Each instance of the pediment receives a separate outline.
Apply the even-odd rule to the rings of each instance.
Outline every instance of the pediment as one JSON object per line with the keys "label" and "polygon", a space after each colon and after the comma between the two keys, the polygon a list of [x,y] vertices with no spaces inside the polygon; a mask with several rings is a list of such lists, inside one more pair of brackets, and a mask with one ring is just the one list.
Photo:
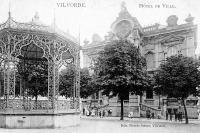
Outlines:
{"label": "pediment", "polygon": [[146,50],[145,56],[156,54],[151,50],[147,51]]}
{"label": "pediment", "polygon": [[169,35],[171,36],[168,36],[164,38],[159,42],[164,43],[178,42],[182,42],[185,38],[181,36]]}
{"label": "pediment", "polygon": [[150,50],[154,50],[155,49],[155,45],[151,44],[148,44],[144,46],[144,47],[146,51]]}

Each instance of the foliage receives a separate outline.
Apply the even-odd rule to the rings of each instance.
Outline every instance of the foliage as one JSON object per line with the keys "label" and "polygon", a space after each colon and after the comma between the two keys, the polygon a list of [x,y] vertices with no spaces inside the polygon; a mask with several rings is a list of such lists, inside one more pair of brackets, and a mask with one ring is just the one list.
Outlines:
{"label": "foliage", "polygon": [[[47,95],[48,89],[48,66],[47,61],[28,60],[27,60],[20,60],[18,64],[17,65],[17,71],[18,69],[16,76],[17,74],[17,79],[22,78],[22,82],[23,88],[26,88],[23,91],[24,94],[25,90],[28,94],[29,95],[33,96],[36,98],[36,102],[37,100],[38,95],[45,96]],[[19,84],[19,82],[17,82],[18,84]]]}
{"label": "foliage", "polygon": [[159,70],[155,76],[155,78],[157,85],[159,85],[161,90],[157,90],[158,94],[159,93],[158,91],[164,95],[167,95],[168,97],[183,98],[185,99],[186,98],[190,95],[196,95],[197,93],[196,87],[200,84],[200,71],[198,70],[199,64],[198,62],[197,62],[193,59],[189,57],[185,57],[181,55],[177,55],[179,56],[172,56],[168,58],[167,57],[166,63],[161,64],[160,68]]}
{"label": "foliage", "polygon": [[69,67],[61,71],[59,77],[60,75],[59,80],[59,91],[60,95],[67,97],[73,97],[74,84],[75,70],[73,67],[69,66]]}
{"label": "foliage", "polygon": [[86,98],[91,95],[98,91],[95,86],[95,84],[94,80],[92,76],[90,76],[89,70],[87,68],[83,68],[82,70],[81,68],[80,75],[80,95],[82,98]]}
{"label": "foliage", "polygon": [[[134,46],[135,45],[126,40],[113,40],[115,41],[110,41],[110,43],[105,46],[103,51],[100,52],[98,57],[94,64],[94,71],[96,76],[97,74],[96,81],[97,82],[99,87],[103,90],[103,94],[105,94],[111,97],[115,96],[119,96],[119,97],[121,101],[121,107],[123,103],[122,101],[126,98],[130,91],[138,95],[142,95],[143,91],[149,86],[149,79],[147,75],[146,68],[146,63],[145,58],[141,56],[140,49]],[[123,119],[123,109],[121,109],[122,114],[121,115],[121,119]]]}
{"label": "foliage", "polygon": [[[72,67],[67,68],[69,69],[65,69],[61,72],[60,79],[60,87],[59,85],[60,94],[65,96],[67,97],[69,97],[73,96],[73,90],[74,84],[73,86],[74,80],[74,78],[75,74],[74,76],[75,69]],[[92,81],[92,76],[90,76],[89,71],[87,68],[84,68],[80,70],[80,95],[82,98],[86,98],[91,95],[95,93],[96,92],[94,88],[94,83]]]}
{"label": "foliage", "polygon": [[[155,86],[157,86],[155,90],[158,94],[161,94],[170,97],[182,99],[184,105],[184,98],[185,99],[190,95],[195,95],[197,94],[197,90],[196,88],[200,83],[200,71],[198,70],[199,64],[199,63],[192,58],[190,57],[185,57],[181,55],[176,55],[178,56],[172,56],[166,59],[166,62],[161,64],[160,67],[160,68],[155,76],[154,75],[155,81]],[[187,111],[185,107],[186,106],[184,106],[186,115],[186,119],[187,119]],[[186,123],[187,123],[188,120],[186,120]]]}

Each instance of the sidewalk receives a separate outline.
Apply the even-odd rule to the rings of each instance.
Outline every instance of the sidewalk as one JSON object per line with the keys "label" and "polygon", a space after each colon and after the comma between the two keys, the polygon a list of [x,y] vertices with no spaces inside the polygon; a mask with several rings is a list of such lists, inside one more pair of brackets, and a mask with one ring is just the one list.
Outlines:
{"label": "sidewalk", "polygon": [[[163,119],[155,119],[139,118],[132,118],[124,117],[124,121],[135,121],[139,122],[137,121],[142,122],[154,122],[169,123],[178,123],[182,124],[180,123],[184,124],[185,123],[185,119],[184,118],[182,122],[177,122],[173,120],[174,121],[171,121]],[[101,118],[99,117],[85,116],[81,116],[82,119],[95,120],[103,120],[101,121],[105,120],[118,121],[120,120],[120,117],[105,117]],[[192,124],[200,124],[200,120],[196,119],[189,119],[189,123]]]}

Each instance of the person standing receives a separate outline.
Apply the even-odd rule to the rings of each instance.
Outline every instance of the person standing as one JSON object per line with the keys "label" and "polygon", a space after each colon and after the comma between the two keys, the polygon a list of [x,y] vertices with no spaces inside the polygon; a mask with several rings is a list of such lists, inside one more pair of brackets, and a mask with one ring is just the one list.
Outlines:
{"label": "person standing", "polygon": [[166,112],[166,120],[168,120],[168,114],[169,114],[167,109]]}
{"label": "person standing", "polygon": [[105,110],[103,110],[103,117],[105,117]]}
{"label": "person standing", "polygon": [[177,110],[175,110],[174,113],[175,117],[175,121],[177,121]]}
{"label": "person standing", "polygon": [[172,121],[173,115],[172,108],[169,112],[170,117],[170,121]]}
{"label": "person standing", "polygon": [[170,112],[170,121],[172,121],[172,116],[173,118],[172,112]]}
{"label": "person standing", "polygon": [[154,119],[155,115],[154,117],[154,112],[151,113],[151,118]]}
{"label": "person standing", "polygon": [[198,116],[198,120],[200,120],[200,109],[198,109],[197,112]]}
{"label": "person standing", "polygon": [[83,115],[85,115],[85,107],[83,107]]}
{"label": "person standing", "polygon": [[151,112],[149,111],[151,110],[146,110],[146,118],[149,119],[150,119]]}
{"label": "person standing", "polygon": [[133,112],[129,112],[128,117],[132,119],[133,117]]}
{"label": "person standing", "polygon": [[112,116],[112,109],[108,110],[110,111],[110,116]]}
{"label": "person standing", "polygon": [[91,116],[94,117],[95,115],[95,110],[93,108],[91,111]]}
{"label": "person standing", "polygon": [[180,122],[182,122],[182,120],[183,112],[181,110],[180,115]]}
{"label": "person standing", "polygon": [[182,122],[182,111],[181,106],[179,106],[178,111],[178,118],[179,122]]}
{"label": "person standing", "polygon": [[86,116],[89,116],[89,110],[86,110]]}
{"label": "person standing", "polygon": [[102,113],[100,109],[99,113],[99,117],[102,118]]}

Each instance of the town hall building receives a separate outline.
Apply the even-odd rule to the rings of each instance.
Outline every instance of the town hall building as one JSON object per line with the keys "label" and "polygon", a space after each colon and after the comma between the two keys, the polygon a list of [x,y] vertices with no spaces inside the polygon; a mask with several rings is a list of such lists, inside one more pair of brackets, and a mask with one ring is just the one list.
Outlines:
{"label": "town hall building", "polygon": [[[174,15],[169,16],[166,20],[167,25],[166,26],[156,23],[153,25],[145,27],[142,27],[137,18],[132,16],[128,11],[125,3],[122,3],[121,10],[118,15],[116,19],[111,25],[111,30],[107,36],[102,40],[99,35],[95,34],[92,37],[92,42],[84,41],[84,44],[82,48],[83,56],[83,66],[89,68],[92,64],[94,59],[98,56],[98,52],[102,50],[109,40],[120,39],[126,39],[130,41],[141,50],[142,55],[146,58],[147,66],[147,70],[150,75],[154,73],[159,67],[162,62],[168,57],[174,55],[181,54],[185,56],[196,58],[195,51],[197,47],[197,26],[193,22],[194,18],[189,14],[187,18],[185,18],[185,24],[178,24],[178,16]],[[176,100],[171,100],[171,102],[165,103],[168,101],[163,97],[161,98],[153,93],[153,91],[148,91],[141,97],[130,94],[128,100],[124,101],[125,111],[124,111],[126,116],[130,111],[135,113],[136,116],[141,116],[142,112],[148,109],[157,113],[161,113],[163,109],[164,104],[167,104],[169,108],[173,109],[178,107],[176,105]],[[103,101],[107,100],[108,105],[106,108],[113,110],[113,116],[120,116],[120,104],[117,97],[108,99],[100,94],[94,96],[93,99],[97,99],[97,101]],[[187,99],[186,104],[188,107],[189,117],[195,117],[196,110],[190,109],[190,105],[192,109],[195,105],[196,107],[197,99],[193,97]]]}

